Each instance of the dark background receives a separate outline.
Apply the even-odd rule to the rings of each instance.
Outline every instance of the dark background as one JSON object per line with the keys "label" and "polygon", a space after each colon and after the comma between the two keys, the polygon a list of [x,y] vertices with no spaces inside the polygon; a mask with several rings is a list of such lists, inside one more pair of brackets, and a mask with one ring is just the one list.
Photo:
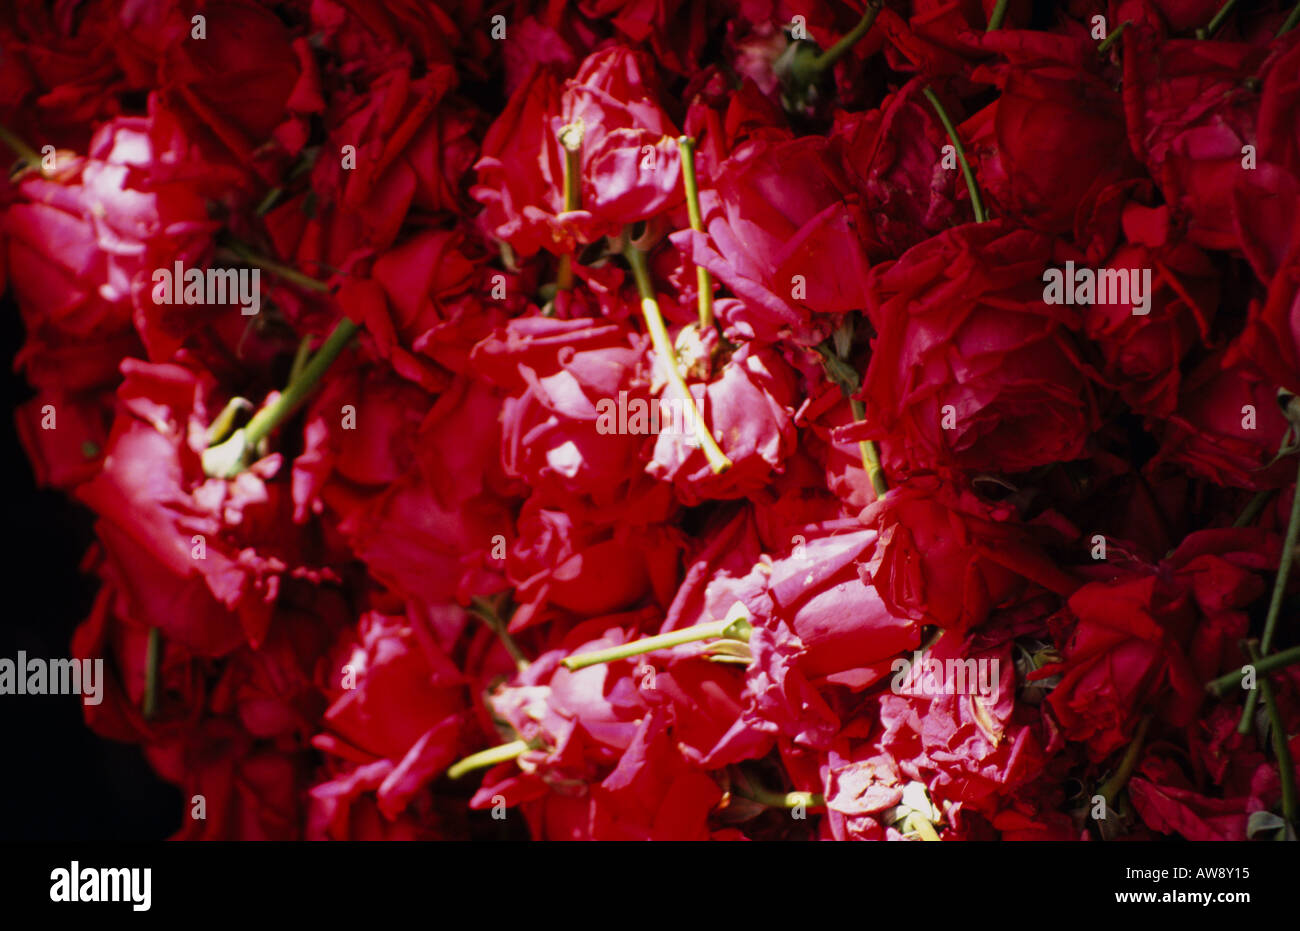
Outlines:
{"label": "dark background", "polygon": [[[156,778],[137,747],[99,738],[83,724],[81,696],[0,696],[0,840],[157,840],[179,830],[183,809],[180,792]],[[13,372],[13,359],[23,337],[21,321],[11,295],[0,301],[0,357],[3,361],[3,398],[0,402],[0,474],[3,478],[1,564],[0,657],[15,659],[19,650],[44,659],[67,658],[73,630],[89,612],[98,583],[76,569],[93,538],[90,513],[58,492],[36,488],[32,471],[17,438],[12,411],[33,394],[20,373]]]}

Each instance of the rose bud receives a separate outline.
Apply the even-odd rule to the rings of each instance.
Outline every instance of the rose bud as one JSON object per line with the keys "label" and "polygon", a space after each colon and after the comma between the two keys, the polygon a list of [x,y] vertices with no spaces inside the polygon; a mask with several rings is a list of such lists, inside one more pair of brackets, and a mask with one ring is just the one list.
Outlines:
{"label": "rose bud", "polygon": [[[311,66],[312,56],[296,54],[288,28],[274,12],[250,0],[216,0],[203,8],[203,40],[193,40],[195,25],[178,5],[159,18],[137,17],[127,29],[132,41],[158,57],[154,108],[169,113],[208,160],[230,165],[249,177],[277,149],[295,156],[305,141],[307,115],[321,106],[320,96],[300,89],[304,62]],[[273,136],[284,146],[263,146]],[[315,75],[307,74],[308,87],[316,83]]]}
{"label": "rose bud", "polygon": [[[1279,193],[1268,174],[1256,177],[1252,169],[1283,168],[1292,178],[1300,176],[1300,156],[1293,141],[1294,118],[1285,101],[1294,97],[1294,73],[1300,56],[1277,49],[1271,57],[1263,44],[1160,41],[1150,29],[1134,27],[1125,38],[1124,81],[1132,144],[1163,192],[1165,201],[1186,228],[1187,240],[1206,249],[1238,249],[1243,241],[1237,217],[1243,212],[1259,212]],[[1247,85],[1262,78],[1271,91],[1263,96],[1271,105],[1264,110],[1260,93]],[[1290,229],[1287,220],[1279,228]]]}
{"label": "rose bud", "polygon": [[432,392],[443,391],[449,380],[446,369],[462,372],[474,343],[491,331],[492,323],[502,321],[505,313],[492,301],[483,301],[492,291],[487,268],[460,232],[431,231],[415,236],[377,257],[366,276],[348,276],[341,285],[336,299],[346,314],[366,328],[378,357],[387,360],[398,373]]}
{"label": "rose bud", "polygon": [[436,800],[426,795],[416,795],[398,815],[390,816],[382,810],[375,794],[383,785],[392,771],[391,763],[385,759],[373,763],[334,765],[317,777],[319,781],[308,790],[306,840],[369,841],[423,841],[471,839],[460,799],[438,805]]}
{"label": "rose bud", "polygon": [[[496,432],[481,429],[497,417],[501,402],[485,384],[459,377],[428,412],[421,424],[414,448],[416,466],[382,488],[355,488],[345,481],[326,482],[320,494],[326,507],[340,514],[337,528],[374,577],[393,592],[431,607],[452,600],[465,605],[473,595],[499,592],[506,544],[513,533],[513,506],[503,492]],[[352,450],[354,433],[345,427],[336,442],[351,449],[345,460],[358,465],[367,458],[360,450]],[[342,418],[337,407],[322,410],[321,416],[336,430]],[[403,400],[397,393],[387,403]],[[398,412],[380,416],[401,417]]]}
{"label": "rose bud", "polygon": [[1263,303],[1252,303],[1249,323],[1240,336],[1238,347],[1241,354],[1256,364],[1265,378],[1265,382],[1293,393],[1300,393],[1300,340],[1297,336],[1292,322],[1300,309],[1300,236],[1295,236],[1289,251],[1273,278]]}
{"label": "rose bud", "polygon": [[[161,147],[149,138],[153,118],[119,118],[101,127],[92,138],[88,155],[51,178],[32,173],[18,185],[24,200],[8,206],[3,219],[11,283],[31,341],[64,355],[83,340],[100,346],[106,339],[117,353],[141,355],[128,331],[133,323],[152,360],[168,361],[186,338],[215,318],[215,308],[160,305],[151,299],[154,272],[161,267],[170,271],[177,260],[190,267],[203,262],[210,253],[214,224],[198,191],[187,183],[159,183],[148,176],[159,162],[181,156],[177,149]],[[84,378],[87,373],[64,370],[59,381]],[[101,360],[86,371],[103,371]]]}
{"label": "rose bud", "polygon": [[879,677],[888,658],[901,651],[915,646],[919,637],[919,626],[890,612],[874,588],[860,580],[855,563],[877,541],[874,532],[864,531],[810,539],[803,548],[772,564],[769,591],[775,614],[785,620],[807,650],[799,666],[812,681],[822,679],[860,689]]}
{"label": "rose bud", "polygon": [[1260,761],[1255,769],[1259,777],[1248,791],[1221,798],[1204,790],[1188,779],[1182,760],[1151,752],[1146,755],[1129,781],[1128,790],[1138,817],[1154,831],[1179,837],[1189,841],[1246,841],[1249,817],[1252,813],[1269,811],[1277,806],[1280,796],[1276,765]]}

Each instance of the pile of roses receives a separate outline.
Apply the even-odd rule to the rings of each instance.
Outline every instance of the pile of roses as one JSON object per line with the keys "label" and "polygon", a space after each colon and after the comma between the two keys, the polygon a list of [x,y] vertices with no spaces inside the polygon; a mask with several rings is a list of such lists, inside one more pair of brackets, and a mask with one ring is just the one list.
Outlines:
{"label": "pile of roses", "polygon": [[[1296,541],[1300,342],[1300,9],[1287,0],[1241,5],[1210,0],[554,0],[82,0],[14,0],[0,9],[0,134],[17,159],[0,191],[0,282],[20,311],[27,340],[15,361],[34,391],[15,418],[36,478],[93,511],[96,540],[82,565],[101,585],[71,655],[105,659],[106,697],[85,716],[98,735],[135,744],[185,798],[178,838],[897,839],[1259,839],[1294,835],[1300,730],[1300,583],[1288,581]],[[179,266],[260,276],[256,314],[225,300],[159,301],[156,272]],[[1080,269],[1129,287],[1048,302],[1051,272]],[[919,673],[956,667],[993,671],[978,689]]]}

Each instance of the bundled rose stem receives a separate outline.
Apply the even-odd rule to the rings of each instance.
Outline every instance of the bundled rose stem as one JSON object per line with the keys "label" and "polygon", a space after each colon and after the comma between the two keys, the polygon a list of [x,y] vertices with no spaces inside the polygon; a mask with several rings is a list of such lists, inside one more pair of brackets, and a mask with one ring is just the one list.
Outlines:
{"label": "bundled rose stem", "polygon": [[309,360],[311,356],[312,335],[308,335],[303,337],[296,352],[289,372],[288,381],[292,382],[300,376],[303,368]]}
{"label": "bundled rose stem", "polygon": [[1123,789],[1137,764],[1152,718],[1149,713],[1141,719],[1116,772],[1099,788],[1098,793],[1105,801],[1105,805],[1110,808],[1118,794]]}
{"label": "bundled rose stem", "polygon": [[941,841],[932,823],[926,817],[914,811],[906,817],[904,827],[919,834],[924,841],[931,842]]}
{"label": "bundled rose stem", "polygon": [[1262,654],[1269,654],[1286,587],[1297,541],[1300,536],[1300,457],[1297,457],[1297,468],[1296,485],[1293,491],[1293,499],[1277,576],[1275,580],[1272,596],[1261,639],[1260,646]]}
{"label": "bundled rose stem", "polygon": [[990,32],[1000,29],[1004,21],[1007,12],[1008,0],[997,0],[996,5],[988,21],[986,31]]}
{"label": "bundled rose stem", "polygon": [[698,440],[714,474],[720,474],[731,468],[732,463],[717,445],[696,405],[683,377],[656,298],[644,253],[632,244],[625,233],[623,252],[633,271],[641,301],[641,309],[659,361],[672,385],[683,396],[683,402],[690,407]]}
{"label": "bundled rose stem", "polygon": [[479,617],[493,634],[498,638],[521,672],[528,668],[529,662],[508,631],[507,626],[491,602],[479,596],[474,596],[471,600],[470,612]]}
{"label": "bundled rose stem", "polygon": [[300,405],[315,387],[320,378],[347,345],[357,331],[358,325],[348,317],[342,317],[320,349],[303,367],[300,373],[272,403],[264,407],[252,418],[244,429],[247,448],[253,448]]}
{"label": "bundled rose stem", "polygon": [[[1258,683],[1269,717],[1272,742],[1279,770],[1283,817],[1289,827],[1295,827],[1297,815],[1297,799],[1293,760],[1290,752],[1287,735],[1277,703],[1272,683],[1267,677],[1261,677]],[[1259,650],[1253,642],[1248,646],[1252,661],[1258,664],[1261,660]]]}
{"label": "bundled rose stem", "polygon": [[862,17],[853,29],[827,50],[811,62],[811,69],[816,77],[821,75],[847,54],[850,49],[868,32],[883,5],[883,0],[870,0]]}
{"label": "bundled rose stem", "polygon": [[[231,478],[246,467],[248,457],[267,436],[283,421],[288,418],[315,388],[321,377],[351,340],[359,326],[349,318],[343,317],[317,352],[308,358],[304,344],[300,344],[294,360],[294,373],[284,391],[278,397],[255,414],[245,427],[238,430],[223,443],[213,445],[212,433],[203,459],[205,471],[212,476]],[[247,263],[266,270],[311,290],[328,291],[328,285],[253,253],[240,243],[230,245],[231,252]]]}
{"label": "bundled rose stem", "polygon": [[976,182],[957,132],[936,94],[927,86],[923,91],[939,118],[953,146],[964,176],[976,221],[983,222],[987,219]]}
{"label": "bundled rose stem", "polygon": [[452,765],[447,771],[447,776],[452,779],[458,779],[470,772],[514,759],[535,746],[528,741],[521,739],[471,754]]}
{"label": "bundled rose stem", "polygon": [[1233,524],[1234,529],[1246,527],[1253,523],[1275,492],[1271,489],[1259,492],[1251,499]]}
{"label": "bundled rose stem", "polygon": [[1110,48],[1119,38],[1130,23],[1128,21],[1124,21],[1113,31],[1106,36],[1098,45],[1098,54],[1105,54]]}
{"label": "bundled rose stem", "polygon": [[[863,466],[870,480],[877,499],[883,497],[888,491],[888,484],[881,465],[877,444],[871,440],[861,440],[859,445]],[[853,417],[857,421],[865,420],[865,405],[860,399],[850,398],[850,405]]]}
{"label": "bundled rose stem", "polygon": [[825,807],[825,799],[821,794],[803,791],[795,791],[784,793],[774,792],[751,785],[744,792],[738,793],[745,798],[771,808],[792,809],[799,807],[806,809]]}
{"label": "bundled rose stem", "polygon": [[[691,228],[697,232],[704,232],[698,192],[698,185],[695,167],[695,139],[684,135],[677,138],[683,173],[683,179]],[[699,323],[701,330],[707,329],[713,325],[713,288],[711,274],[706,268],[697,264],[696,271],[698,295]]]}
{"label": "bundled rose stem", "polygon": [[146,673],[145,688],[142,705],[143,716],[147,719],[152,719],[156,712],[157,700],[158,678],[161,655],[161,630],[156,627],[151,627],[149,631],[146,659]]}
{"label": "bundled rose stem", "polygon": [[[565,212],[575,211],[581,208],[581,173],[580,156],[584,133],[583,125],[579,122],[567,124],[560,129],[558,136],[564,155],[563,199]],[[569,291],[574,287],[574,277],[571,254],[566,253],[560,257],[556,285],[558,290]]]}
{"label": "bundled rose stem", "polygon": [[239,414],[251,412],[254,406],[245,398],[238,396],[231,398],[210,425],[206,436],[208,447],[219,443],[229,435]]}
{"label": "bundled rose stem", "polygon": [[1292,9],[1290,13],[1275,35],[1275,38],[1279,38],[1294,28],[1300,21],[1300,3],[1297,3]]}
{"label": "bundled rose stem", "polygon": [[44,174],[43,164],[40,155],[25,142],[5,126],[0,123],[0,139],[29,167]]}
{"label": "bundled rose stem", "polygon": [[1206,684],[1206,690],[1221,697],[1230,689],[1240,685],[1245,677],[1248,668],[1253,669],[1258,678],[1300,661],[1300,645],[1291,648],[1267,655],[1258,662],[1226,674]]}
{"label": "bundled rose stem", "polygon": [[1226,0],[1205,28],[1197,30],[1197,38],[1204,40],[1214,35],[1232,10],[1236,4],[1236,0]]}
{"label": "bundled rose stem", "polygon": [[[1295,548],[1300,531],[1300,457],[1297,457],[1297,469],[1296,484],[1293,490],[1293,499],[1282,552],[1260,643],[1260,652],[1265,658],[1269,655],[1289,576]],[[1250,732],[1258,695],[1257,690],[1251,690],[1247,697],[1238,726],[1238,733],[1245,735]]]}
{"label": "bundled rose stem", "polygon": [[748,642],[751,628],[747,621],[740,619],[705,623],[634,641],[618,646],[565,658],[562,663],[567,669],[574,671],[591,666],[623,659],[706,639],[721,638]]}
{"label": "bundled rose stem", "polygon": [[292,268],[259,255],[253,252],[241,243],[233,242],[227,246],[231,253],[246,264],[269,272],[304,289],[323,293],[329,291],[329,285]]}

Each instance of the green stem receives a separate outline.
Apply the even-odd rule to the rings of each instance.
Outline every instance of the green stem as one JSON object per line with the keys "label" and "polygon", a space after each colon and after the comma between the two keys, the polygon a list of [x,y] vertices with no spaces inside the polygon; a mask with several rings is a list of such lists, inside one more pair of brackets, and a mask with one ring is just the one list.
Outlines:
{"label": "green stem", "polygon": [[348,317],[342,317],[318,352],[314,354],[303,368],[298,378],[291,382],[275,401],[258,412],[245,428],[246,441],[250,447],[255,446],[277,426],[295,411],[315,387],[321,377],[351,340],[359,326]]}
{"label": "green stem", "polygon": [[1274,38],[1279,38],[1291,30],[1296,27],[1297,23],[1300,23],[1300,3],[1297,3],[1279,29]]}
{"label": "green stem", "polygon": [[1235,528],[1243,528],[1252,524],[1274,493],[1274,490],[1265,490],[1255,494],[1232,525]]}
{"label": "green stem", "polygon": [[[1262,694],[1269,717],[1272,742],[1278,765],[1281,787],[1283,817],[1289,826],[1296,825],[1297,801],[1294,767],[1286,734],[1271,681],[1265,677],[1259,680],[1259,690]],[[1261,660],[1259,651],[1252,643],[1249,647],[1252,661],[1258,664]]]}
{"label": "green stem", "polygon": [[[691,229],[697,232],[704,232],[698,192],[698,185],[695,167],[695,140],[688,136],[683,135],[677,139],[682,164],[684,185]],[[701,331],[713,326],[713,288],[711,276],[708,270],[702,266],[696,265],[699,324]]]}
{"label": "green stem", "polygon": [[252,411],[252,404],[245,398],[237,396],[232,397],[209,426],[207,437],[208,446],[216,445],[227,438],[233,428],[235,420],[239,413]]}
{"label": "green stem", "polygon": [[501,619],[494,606],[487,600],[475,595],[471,600],[470,612],[476,615],[498,638],[521,672],[527,669],[529,665],[529,661],[508,632],[506,623]]}
{"label": "green stem", "polygon": [[723,638],[748,642],[751,627],[746,620],[726,620],[697,625],[634,641],[618,646],[568,657],[563,660],[563,666],[572,671],[619,660],[706,639]]}
{"label": "green stem", "polygon": [[1130,23],[1128,21],[1124,21],[1099,44],[1098,49],[1099,54],[1104,55],[1125,30]]}
{"label": "green stem", "polygon": [[697,438],[714,474],[720,474],[731,468],[732,463],[718,446],[704,421],[681,373],[676,354],[664,323],[650,278],[645,253],[631,244],[625,231],[623,252],[633,272],[641,300],[641,308],[656,354],[669,380],[691,410]]}
{"label": "green stem", "polygon": [[[560,130],[558,136],[564,155],[563,199],[565,212],[581,209],[581,166],[580,161],[584,130],[583,124],[579,122],[567,124]],[[557,277],[557,289],[564,291],[572,290],[574,283],[574,274],[572,264],[572,257],[568,252],[561,256]]]}
{"label": "green stem", "polygon": [[997,0],[996,5],[987,25],[986,32],[990,32],[1000,29],[1004,21],[1007,12],[1008,4],[1008,0]]}
{"label": "green stem", "polygon": [[40,155],[6,126],[0,123],[0,141],[4,142],[18,157],[30,167],[44,174],[43,163]]}
{"label": "green stem", "polygon": [[1203,40],[1213,36],[1236,4],[1236,0],[1225,0],[1225,1],[1210,22],[1207,27],[1196,31],[1197,38]]}
{"label": "green stem", "polygon": [[961,167],[966,183],[976,221],[983,222],[987,219],[973,173],[967,160],[963,147],[956,131],[940,101],[931,88],[925,86],[924,93],[936,112],[953,146]]}
{"label": "green stem", "polygon": [[805,809],[825,807],[825,799],[821,794],[803,791],[795,791],[784,793],[770,791],[750,784],[744,793],[743,797],[771,808],[791,809],[801,806]]}
{"label": "green stem", "polygon": [[1296,485],[1293,491],[1293,500],[1284,545],[1260,644],[1260,651],[1267,656],[1270,650],[1288,579],[1298,535],[1300,535],[1300,457],[1297,457],[1297,468]]}
{"label": "green stem", "polygon": [[[880,461],[878,448],[876,442],[869,440],[863,440],[858,442],[864,469],[869,477],[877,500],[884,496],[888,491],[888,484]],[[858,399],[850,398],[850,405],[853,417],[857,421],[865,420],[865,407],[864,402]]]}
{"label": "green stem", "polygon": [[1152,718],[1149,713],[1141,719],[1133,738],[1127,748],[1118,769],[1097,791],[1104,798],[1107,809],[1111,807],[1114,799],[1125,786],[1137,763]]}
{"label": "green stem", "polygon": [[254,210],[257,216],[264,216],[278,201],[283,192],[283,188],[277,186],[269,190],[267,194]]}
{"label": "green stem", "polygon": [[161,632],[159,628],[153,627],[149,630],[146,660],[146,676],[142,710],[146,720],[153,718],[156,712],[158,688],[159,670],[161,658]]}
{"label": "green stem", "polygon": [[932,823],[922,815],[913,811],[905,820],[904,827],[919,834],[924,841],[937,843],[940,839]]}
{"label": "green stem", "polygon": [[451,766],[447,771],[447,776],[451,779],[458,779],[470,772],[493,766],[499,763],[514,759],[533,748],[529,741],[519,739],[506,744],[480,751],[464,758]]}
{"label": "green stem", "polygon": [[311,357],[311,346],[313,337],[309,334],[301,340],[295,354],[287,380],[291,383],[299,377],[304,367]]}
{"label": "green stem", "polygon": [[847,54],[850,49],[869,31],[883,4],[880,0],[870,0],[862,17],[852,30],[844,36],[829,49],[824,52],[811,62],[812,82]]}
{"label": "green stem", "polygon": [[215,477],[232,478],[245,468],[261,442],[280,424],[292,414],[314,389],[322,376],[358,331],[358,325],[349,318],[342,317],[318,352],[303,366],[300,373],[272,403],[266,405],[256,413],[246,426],[236,431],[230,438],[215,446],[211,446],[203,453],[203,464],[206,474]]}
{"label": "green stem", "polygon": [[[1265,675],[1294,664],[1300,661],[1300,645],[1267,655],[1258,662],[1251,665],[1255,672],[1257,680]],[[1245,675],[1247,666],[1226,674],[1207,683],[1206,689],[1215,695],[1221,697],[1229,690],[1240,685]]]}
{"label": "green stem", "polygon": [[330,290],[329,285],[283,264],[274,261],[255,253],[242,243],[232,242],[226,246],[234,256],[244,263],[264,270],[308,290],[324,293]]}

